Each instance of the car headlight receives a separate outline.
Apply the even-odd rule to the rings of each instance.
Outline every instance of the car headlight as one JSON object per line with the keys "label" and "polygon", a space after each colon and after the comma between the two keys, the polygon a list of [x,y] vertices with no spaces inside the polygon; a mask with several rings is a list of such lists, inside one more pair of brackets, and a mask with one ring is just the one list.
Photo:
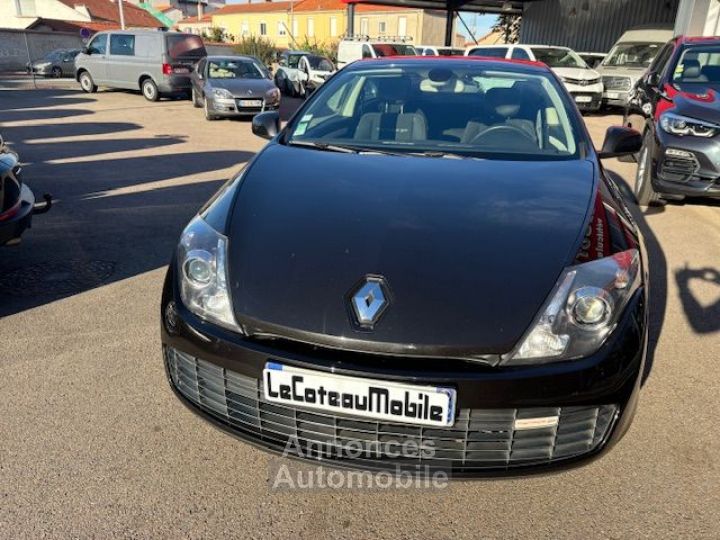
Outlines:
{"label": "car headlight", "polygon": [[196,216],[183,231],[178,247],[177,256],[177,271],[179,278],[182,303],[192,312],[204,319],[230,329],[237,330],[238,328],[233,312],[231,300],[227,284],[227,238],[210,227],[200,216]]}
{"label": "car headlight", "polygon": [[213,88],[212,93],[215,98],[232,99],[233,97],[232,93],[226,89],[222,88]]}
{"label": "car headlight", "polygon": [[570,267],[564,271],[538,316],[515,350],[503,358],[503,365],[526,365],[576,359],[590,355],[598,350],[615,327],[627,304],[640,285],[640,256],[636,248],[604,258]]}
{"label": "car headlight", "polygon": [[270,100],[272,101],[276,100],[280,97],[280,93],[279,89],[275,88],[271,88],[273,89],[268,90],[265,95],[266,100]]}
{"label": "car headlight", "polygon": [[719,125],[667,112],[661,115],[660,120],[660,125],[663,130],[671,134],[681,136],[689,135],[701,137],[712,137],[716,135],[720,129]]}

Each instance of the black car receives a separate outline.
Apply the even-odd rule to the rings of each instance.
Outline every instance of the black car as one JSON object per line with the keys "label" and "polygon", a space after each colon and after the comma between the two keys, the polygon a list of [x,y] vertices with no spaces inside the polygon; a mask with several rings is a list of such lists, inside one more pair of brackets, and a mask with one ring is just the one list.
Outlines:
{"label": "black car", "polygon": [[361,60],[342,69],[316,92],[281,131],[278,112],[264,112],[253,119],[253,132],[272,141],[200,211],[183,232],[165,281],[161,310],[164,359],[169,382],[182,401],[207,420],[241,438],[273,451],[367,469],[445,470],[456,476],[521,473],[575,464],[600,454],[624,434],[633,418],[646,353],[647,329],[646,269],[639,234],[616,184],[605,173],[598,158],[639,151],[640,134],[625,127],[610,128],[602,152],[595,151],[578,111],[557,77],[544,65],[465,57],[434,58]]}
{"label": "black car", "polygon": [[626,113],[625,124],[644,131],[643,147],[639,155],[635,192],[640,205],[647,206],[661,199],[681,200],[687,197],[720,197],[720,98],[717,93],[720,89],[720,37],[696,38],[677,37],[666,44],[657,55],[646,73],[638,82]]}
{"label": "black car", "polygon": [[33,192],[22,180],[22,169],[20,165],[18,155],[7,147],[1,135],[0,138],[0,246],[19,244],[23,232],[31,226],[33,215],[47,212],[53,203],[50,195],[44,195],[45,202],[36,204]]}

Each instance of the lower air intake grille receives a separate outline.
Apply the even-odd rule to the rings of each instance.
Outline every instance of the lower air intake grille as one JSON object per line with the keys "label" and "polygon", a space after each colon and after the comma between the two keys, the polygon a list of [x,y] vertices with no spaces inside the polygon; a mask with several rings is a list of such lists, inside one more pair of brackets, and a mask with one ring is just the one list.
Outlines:
{"label": "lower air intake grille", "polygon": [[[232,430],[265,446],[282,450],[291,439],[301,446],[304,455],[339,461],[349,465],[374,469],[381,468],[428,466],[433,468],[466,472],[541,464],[578,456],[596,449],[603,441],[615,417],[615,405],[508,409],[459,409],[454,426],[442,428],[383,422],[319,412],[269,402],[264,399],[261,381],[220,367],[166,346],[165,357],[172,382],[177,390],[193,404]],[[533,425],[522,420],[559,417],[554,426],[516,429],[520,424]],[[397,457],[399,447],[421,449],[414,455]],[[348,448],[363,449],[362,454],[346,452]]]}

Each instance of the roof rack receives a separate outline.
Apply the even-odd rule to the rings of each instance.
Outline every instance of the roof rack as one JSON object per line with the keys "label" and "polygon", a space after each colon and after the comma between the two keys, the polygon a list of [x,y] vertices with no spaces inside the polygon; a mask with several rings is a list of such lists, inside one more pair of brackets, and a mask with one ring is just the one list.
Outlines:
{"label": "roof rack", "polygon": [[356,34],[351,35],[345,35],[341,36],[341,40],[348,41],[370,41],[387,42],[404,43],[413,41],[413,38],[410,36],[401,36],[383,35],[379,35],[376,37],[372,37],[368,35]]}

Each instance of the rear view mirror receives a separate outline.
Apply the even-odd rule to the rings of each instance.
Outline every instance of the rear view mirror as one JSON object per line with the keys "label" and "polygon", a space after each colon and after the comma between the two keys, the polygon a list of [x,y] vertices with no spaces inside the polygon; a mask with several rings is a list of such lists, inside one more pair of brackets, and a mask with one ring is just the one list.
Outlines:
{"label": "rear view mirror", "polygon": [[267,139],[271,139],[279,133],[280,129],[280,114],[276,111],[268,111],[256,115],[252,120],[252,132],[257,136]]}
{"label": "rear view mirror", "polygon": [[605,139],[599,155],[601,159],[613,157],[624,156],[634,154],[639,152],[642,146],[642,136],[637,130],[622,126],[612,126],[607,129]]}

